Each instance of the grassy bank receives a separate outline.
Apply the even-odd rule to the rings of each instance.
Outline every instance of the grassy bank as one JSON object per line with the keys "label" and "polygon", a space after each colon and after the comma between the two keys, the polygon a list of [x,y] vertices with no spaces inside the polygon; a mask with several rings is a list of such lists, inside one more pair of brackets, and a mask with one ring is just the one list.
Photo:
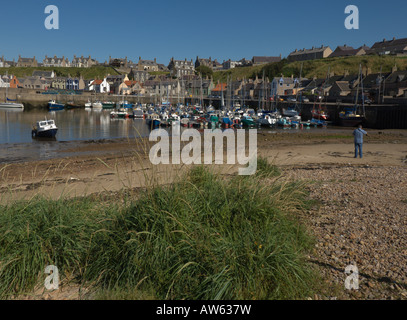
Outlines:
{"label": "grassy bank", "polygon": [[336,75],[344,75],[345,71],[355,75],[358,73],[360,63],[365,68],[370,68],[372,73],[379,73],[381,68],[383,73],[390,73],[395,64],[399,70],[407,70],[407,57],[383,56],[371,55],[373,56],[362,56],[346,57],[330,58],[300,62],[289,62],[285,59],[280,62],[259,66],[236,68],[225,71],[220,71],[214,72],[213,77],[215,82],[220,81],[225,82],[228,76],[234,80],[239,79],[253,79],[257,76],[260,78],[264,75],[270,79],[283,75],[289,77],[292,75],[299,78],[302,62],[303,64],[302,77],[309,78],[317,77],[318,78],[326,78],[328,70]]}
{"label": "grassy bank", "polygon": [[71,281],[92,286],[101,298],[216,299],[295,299],[311,295],[313,274],[304,257],[312,246],[312,240],[298,220],[297,215],[309,205],[303,186],[297,183],[288,183],[279,178],[279,170],[261,158],[256,176],[223,178],[202,167],[196,167],[171,185],[151,187],[132,196],[128,195],[117,196],[117,201],[104,202],[97,198],[51,201],[41,198],[0,208],[0,297],[5,298],[29,292],[37,285],[41,286],[45,278],[44,271],[46,265],[57,265],[63,282]]}

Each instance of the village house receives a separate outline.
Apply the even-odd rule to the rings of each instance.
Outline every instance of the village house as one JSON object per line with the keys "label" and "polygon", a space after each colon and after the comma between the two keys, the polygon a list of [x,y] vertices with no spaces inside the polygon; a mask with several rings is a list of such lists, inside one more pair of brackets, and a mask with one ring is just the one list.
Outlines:
{"label": "village house", "polygon": [[202,81],[200,80],[193,80],[187,81],[186,85],[186,89],[188,93],[189,96],[198,97],[202,96],[201,95],[206,97],[207,96],[211,94],[211,90],[213,89],[214,85],[212,80],[210,79],[203,79]]}
{"label": "village house", "polygon": [[195,63],[195,69],[201,66],[205,66],[211,68],[212,70],[216,70],[219,66],[223,66],[216,60],[218,59],[212,60],[212,59],[210,56],[209,59],[200,58],[197,56]]}
{"label": "village house", "polygon": [[329,94],[330,97],[343,97],[348,96],[350,95],[352,90],[349,84],[349,82],[345,81],[335,81],[330,89]]}
{"label": "village house", "polygon": [[195,69],[194,64],[192,58],[190,61],[185,58],[185,60],[176,60],[172,57],[170,62],[168,66],[168,68],[170,71],[171,76],[175,77],[180,78],[186,75],[194,75]]}
{"label": "village house", "polygon": [[407,55],[407,38],[399,39],[394,38],[388,42],[385,38],[384,40],[380,42],[376,42],[367,53],[369,54],[388,55]]}
{"label": "village house", "polygon": [[140,56],[139,59],[137,66],[137,70],[140,71],[147,71],[154,72],[159,71],[159,67],[155,57],[154,60],[142,60]]}
{"label": "village house", "polygon": [[253,56],[252,61],[251,61],[253,66],[266,64],[271,63],[280,62],[282,58],[281,53],[279,57],[267,56]]}
{"label": "village house", "polygon": [[88,87],[88,91],[92,91],[96,93],[110,93],[110,86],[106,78],[102,79],[104,80],[96,79],[90,82]]}
{"label": "village house", "polygon": [[20,88],[21,86],[19,81],[17,77],[13,76],[11,76],[10,81],[10,88]]}
{"label": "village house", "polygon": [[384,95],[386,96],[395,97],[393,98],[401,97],[404,95],[404,91],[407,90],[407,71],[397,71],[397,68],[393,68],[394,71],[385,79],[383,84],[384,90]]}
{"label": "village house", "polygon": [[129,73],[128,77],[130,80],[134,80],[143,83],[149,79],[150,75],[147,71],[141,70],[137,70],[131,69],[130,73]]}
{"label": "village house", "polygon": [[230,59],[226,61],[223,61],[222,66],[224,70],[227,70],[235,68],[239,66],[242,66],[242,62],[240,61],[233,61]]}
{"label": "village house", "polygon": [[53,71],[48,71],[34,70],[32,74],[33,77],[38,77],[42,79],[51,79],[55,77],[55,72]]}
{"label": "village house", "polygon": [[321,45],[323,46],[317,48],[313,47],[310,49],[294,50],[296,51],[291,52],[287,58],[289,62],[297,61],[301,61],[312,60],[321,59],[329,57],[332,53],[332,49],[328,46],[325,46]]}
{"label": "village house", "polygon": [[246,100],[253,99],[254,93],[255,85],[252,79],[251,79],[247,81],[243,81],[241,88],[237,93],[238,96]]}
{"label": "village house", "polygon": [[8,76],[4,75],[2,76],[0,76],[0,88],[3,88],[10,87],[10,78]]}
{"label": "village house", "polygon": [[298,79],[294,79],[294,77],[286,77],[280,76],[282,77],[274,77],[272,81],[271,82],[271,87],[270,91],[271,97],[278,96],[284,96],[290,94],[291,94],[298,84]]}
{"label": "village house", "polygon": [[66,88],[67,79],[64,77],[56,77],[51,80],[51,88],[58,90],[65,90]]}
{"label": "village house", "polygon": [[111,56],[109,56],[109,65],[118,68],[127,68],[128,66],[129,60],[128,62],[127,55],[124,59],[122,58],[113,58],[113,60]]}
{"label": "village house", "polygon": [[106,81],[108,82],[110,90],[109,92],[110,92],[114,94],[119,94],[120,92],[120,87],[125,81],[129,81],[127,74],[125,75],[109,75],[106,77]]}
{"label": "village house", "polygon": [[78,79],[77,77],[71,78],[73,77],[68,77],[66,80],[66,89],[69,90],[76,90],[74,91],[84,90],[85,88],[85,83],[82,76],[81,75]]}
{"label": "village house", "polygon": [[20,79],[20,86],[23,88],[27,89],[46,90],[51,87],[51,81],[49,80],[40,79],[39,77],[28,77],[21,81]]}
{"label": "village house", "polygon": [[43,66],[46,67],[70,67],[71,65],[71,64],[67,57],[66,59],[64,56],[61,58],[56,56],[52,57],[48,57],[46,54],[44,61],[43,59]]}
{"label": "village house", "polygon": [[366,54],[366,50],[369,50],[369,48],[365,45],[357,49],[354,49],[353,47],[345,45],[341,46],[338,46],[335,50],[329,57],[331,58],[338,57],[357,56],[365,55]]}
{"label": "village house", "polygon": [[17,63],[17,67],[38,67],[38,63],[35,57],[35,56],[32,58],[22,58],[20,54]]}
{"label": "village house", "polygon": [[98,64],[97,60],[93,59],[92,59],[90,55],[89,56],[88,58],[84,57],[85,56],[77,57],[75,54],[74,57],[71,63],[71,67],[82,68],[89,68],[93,66]]}
{"label": "village house", "polygon": [[4,56],[3,56],[1,57],[0,58],[0,66],[1,68],[5,67],[3,68],[15,67],[17,64],[13,58],[13,61],[8,61],[4,59]]}
{"label": "village house", "polygon": [[126,81],[122,84],[123,86],[123,94],[142,95],[144,95],[145,91],[143,87],[140,82],[133,80],[128,80],[130,81]]}
{"label": "village house", "polygon": [[217,83],[215,87],[211,90],[211,96],[216,98],[220,98],[222,95],[222,93],[224,98],[225,98],[227,94],[227,83]]}
{"label": "village house", "polygon": [[269,95],[272,91],[271,89],[271,85],[268,78],[266,78],[263,83],[263,80],[259,80],[258,82],[254,84],[254,88],[252,98],[256,100],[263,99],[264,99],[269,96]]}

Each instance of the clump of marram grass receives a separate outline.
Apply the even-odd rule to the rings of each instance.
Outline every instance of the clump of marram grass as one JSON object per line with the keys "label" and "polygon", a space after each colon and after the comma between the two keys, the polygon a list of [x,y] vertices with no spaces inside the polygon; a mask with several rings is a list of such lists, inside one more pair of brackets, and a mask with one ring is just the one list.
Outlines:
{"label": "clump of marram grass", "polygon": [[237,177],[224,180],[203,167],[195,167],[182,179],[168,186],[160,186],[145,190],[137,199],[121,207],[112,205],[101,207],[97,201],[84,200],[78,201],[52,201],[38,200],[25,204],[1,208],[0,219],[0,295],[4,298],[33,288],[47,264],[55,264],[61,271],[61,276],[71,275],[78,282],[89,283],[103,291],[102,297],[112,297],[109,293],[120,292],[120,297],[153,297],[163,299],[294,299],[308,296],[312,279],[312,273],[304,258],[312,243],[304,229],[290,214],[299,210],[306,201],[305,194],[296,184],[266,183],[259,177]]}
{"label": "clump of marram grass", "polygon": [[267,178],[279,176],[281,174],[280,169],[276,166],[272,164],[270,164],[266,158],[260,157],[257,160],[257,165],[256,176],[264,178]]}

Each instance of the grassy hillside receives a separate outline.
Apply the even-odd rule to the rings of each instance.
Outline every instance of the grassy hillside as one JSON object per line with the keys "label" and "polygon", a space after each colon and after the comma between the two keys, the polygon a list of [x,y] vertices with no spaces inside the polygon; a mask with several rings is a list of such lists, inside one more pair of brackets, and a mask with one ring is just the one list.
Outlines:
{"label": "grassy hillside", "polygon": [[[329,68],[331,73],[335,73],[335,75],[342,75],[347,71],[351,74],[357,74],[360,64],[365,68],[370,68],[373,73],[379,73],[382,66],[382,72],[391,72],[393,66],[397,65],[398,70],[407,70],[407,57],[383,56],[356,56],[354,57],[332,58],[308,61],[303,61],[302,77],[311,78],[315,76],[319,78],[325,78]],[[261,66],[237,68],[225,71],[220,71],[214,72],[214,81],[226,81],[228,74],[232,79],[253,78],[257,76],[262,77],[264,71],[265,76],[269,79],[283,75],[286,76],[291,76],[292,74],[297,77],[300,76],[301,62],[296,62],[290,63],[285,59],[280,62]]]}
{"label": "grassy hillside", "polygon": [[14,75],[18,77],[26,77],[32,75],[33,71],[37,70],[46,71],[54,71],[57,76],[67,77],[69,75],[73,77],[78,77],[82,74],[83,78],[86,79],[102,78],[108,74],[112,75],[116,75],[120,74],[110,67],[100,66],[95,66],[90,68],[65,68],[43,67],[36,67],[38,68],[30,67],[20,67],[0,68],[0,74],[6,74],[7,71],[9,75]]}
{"label": "grassy hillside", "polygon": [[[346,69],[351,74],[358,74],[359,66],[361,64],[363,68],[370,68],[372,73],[379,73],[382,66],[382,72],[391,72],[393,66],[397,65],[398,70],[407,70],[407,57],[383,56],[378,56],[360,56],[337,58],[330,58],[304,62],[302,75],[305,77],[310,78],[315,76],[319,78],[325,78],[329,69],[337,75],[343,75]],[[284,66],[283,70],[283,74],[287,76],[293,74],[298,76],[301,68],[301,62],[294,62]]]}

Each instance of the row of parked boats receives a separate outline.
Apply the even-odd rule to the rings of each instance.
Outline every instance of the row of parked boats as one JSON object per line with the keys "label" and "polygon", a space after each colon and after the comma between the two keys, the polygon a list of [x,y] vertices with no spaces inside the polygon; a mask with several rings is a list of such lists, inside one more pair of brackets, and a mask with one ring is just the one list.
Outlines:
{"label": "row of parked boats", "polygon": [[324,120],[321,114],[319,116],[308,121],[302,121],[299,111],[294,108],[287,108],[280,111],[276,110],[272,111],[261,110],[257,112],[253,109],[245,107],[238,107],[231,110],[217,110],[212,106],[204,108],[200,105],[186,106],[179,104],[175,107],[171,107],[168,103],[157,106],[151,105],[138,105],[134,106],[122,104],[115,110],[111,111],[110,116],[114,118],[124,119],[128,118],[145,119],[147,125],[154,127],[175,125],[177,123],[185,127],[222,127],[226,128],[241,127],[254,127],[258,126],[271,127],[279,126],[287,128],[290,127],[298,128],[316,126],[323,126],[327,125],[326,116]]}

